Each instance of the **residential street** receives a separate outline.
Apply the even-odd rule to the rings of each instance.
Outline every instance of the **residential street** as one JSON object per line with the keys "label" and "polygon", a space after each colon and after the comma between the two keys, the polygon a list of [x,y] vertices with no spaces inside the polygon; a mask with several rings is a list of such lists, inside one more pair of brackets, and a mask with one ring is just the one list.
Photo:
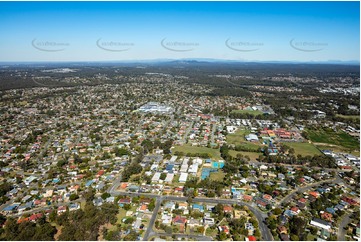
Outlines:
{"label": "residential street", "polygon": [[297,193],[300,192],[302,193],[308,190],[313,187],[314,187],[326,182],[331,182],[336,181],[338,180],[338,176],[337,178],[330,179],[321,181],[307,185],[308,186],[299,187],[291,192],[291,193],[286,196],[278,202],[278,206],[279,206],[283,203],[285,203],[289,202],[292,197]]}
{"label": "residential street", "polygon": [[343,216],[338,229],[338,233],[337,240],[339,241],[343,241],[347,240],[345,238],[346,231],[344,229],[345,226],[349,223],[350,217],[351,214],[346,214]]}
{"label": "residential street", "polygon": [[144,235],[143,239],[144,241],[148,241],[149,237],[149,235],[154,233],[153,230],[153,228],[160,206],[163,199],[162,197],[158,197],[156,203],[154,210],[147,229]]}
{"label": "residential street", "polygon": [[[211,203],[232,204],[236,204],[240,205],[247,206],[250,210],[256,217],[258,221],[260,230],[263,240],[272,241],[273,239],[272,235],[264,222],[267,215],[266,213],[262,212],[256,208],[252,207],[250,204],[232,199],[228,199],[206,198],[193,198],[192,201],[195,202]],[[117,195],[140,196],[140,195],[158,199],[157,200],[157,203],[147,230],[144,236],[143,240],[147,240],[153,229],[154,224],[156,216],[158,212],[159,206],[161,202],[160,197],[162,200],[181,201],[187,201],[188,197],[166,196],[162,196],[154,194],[144,193],[139,193],[121,192],[114,192],[111,194],[115,196]]]}

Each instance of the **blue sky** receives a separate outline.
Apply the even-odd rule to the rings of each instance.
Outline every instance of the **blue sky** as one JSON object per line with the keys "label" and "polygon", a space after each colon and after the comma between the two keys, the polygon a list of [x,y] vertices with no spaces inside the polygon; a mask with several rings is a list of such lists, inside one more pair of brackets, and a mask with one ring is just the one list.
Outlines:
{"label": "blue sky", "polygon": [[206,58],[253,61],[319,61],[338,60],[347,61],[360,59],[360,11],[359,2],[0,2],[0,61],[101,61],[196,58]]}

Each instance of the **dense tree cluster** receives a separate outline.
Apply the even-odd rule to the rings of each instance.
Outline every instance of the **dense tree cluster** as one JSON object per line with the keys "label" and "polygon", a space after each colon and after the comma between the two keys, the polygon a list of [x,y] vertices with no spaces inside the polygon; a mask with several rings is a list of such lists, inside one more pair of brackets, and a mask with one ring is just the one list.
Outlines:
{"label": "dense tree cluster", "polygon": [[165,142],[164,143],[160,142],[161,141],[157,139],[153,142],[147,139],[146,139],[142,141],[141,146],[143,147],[144,153],[150,153],[155,149],[157,148],[162,149],[164,154],[170,154],[170,148],[172,147],[173,141],[174,140],[168,140]]}
{"label": "dense tree cluster", "polygon": [[134,161],[129,164],[129,165],[125,167],[122,173],[122,181],[128,181],[131,176],[135,174],[138,174],[142,172],[142,167],[138,162]]}
{"label": "dense tree cluster", "polygon": [[258,159],[262,162],[271,163],[295,164],[293,165],[308,165],[312,167],[336,168],[337,166],[335,162],[332,157],[327,156],[323,155],[305,156],[297,155],[297,157],[289,152],[289,156],[279,155],[274,155],[272,156],[265,152],[265,156]]}
{"label": "dense tree cluster", "polygon": [[101,206],[100,209],[94,206],[92,202],[87,202],[83,210],[78,210],[71,212],[68,211],[62,214],[58,215],[56,213],[49,217],[49,219],[53,220],[59,225],[63,226],[61,233],[58,240],[83,240],[81,241],[88,240],[93,241],[97,240],[99,233],[99,227],[104,224],[108,223],[115,224],[117,220],[116,215],[118,211],[118,208],[116,204],[112,204],[106,203]]}
{"label": "dense tree cluster", "polygon": [[[36,223],[25,221],[26,222],[17,223],[16,218],[8,217],[5,223],[3,228],[1,229],[0,238],[1,240],[24,241],[34,240],[41,241],[50,241],[54,240],[54,236],[58,230],[45,220],[45,216],[41,217]],[[1,225],[1,220],[0,223]]]}

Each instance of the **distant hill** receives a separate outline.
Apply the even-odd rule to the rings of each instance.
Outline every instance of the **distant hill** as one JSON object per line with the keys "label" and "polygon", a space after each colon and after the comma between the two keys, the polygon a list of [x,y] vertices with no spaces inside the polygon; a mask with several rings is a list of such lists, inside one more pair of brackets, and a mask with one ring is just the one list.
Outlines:
{"label": "distant hill", "polygon": [[[322,63],[260,62],[248,62],[225,60],[201,59],[190,59],[170,60],[166,59],[164,60],[136,61],[132,62],[61,62],[57,63],[53,62],[47,63],[43,62],[33,63],[0,63],[0,90],[37,87],[46,86],[56,87],[61,86],[93,85],[109,83],[119,83],[122,81],[116,76],[132,76],[143,75],[146,73],[162,73],[189,77],[188,83],[194,82],[198,82],[202,83],[210,79],[209,76],[222,75],[263,77],[278,76],[317,77],[321,79],[332,76],[340,77],[345,76],[359,76],[359,64],[347,64],[343,61],[342,64]],[[76,69],[76,72],[52,72],[51,69],[64,68]],[[73,82],[63,81],[64,78],[71,78],[78,77],[81,79],[87,79],[87,82],[74,80]],[[34,81],[32,77],[46,77],[47,79],[43,81]],[[207,84],[213,84],[219,82],[216,78],[212,78],[215,79]],[[103,79],[96,77],[100,75],[108,77]]]}

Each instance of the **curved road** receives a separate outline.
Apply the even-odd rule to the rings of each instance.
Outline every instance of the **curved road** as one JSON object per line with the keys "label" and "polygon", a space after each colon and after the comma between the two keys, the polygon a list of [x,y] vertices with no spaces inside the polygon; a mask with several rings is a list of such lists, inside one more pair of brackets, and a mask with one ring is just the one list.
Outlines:
{"label": "curved road", "polygon": [[294,190],[289,194],[287,195],[282,199],[278,202],[278,206],[285,202],[287,203],[292,197],[295,193],[300,192],[302,193],[306,191],[315,186],[317,186],[323,183],[328,182],[336,181],[339,179],[337,178],[333,178],[331,179],[325,180],[314,183],[301,187],[298,188]]}

